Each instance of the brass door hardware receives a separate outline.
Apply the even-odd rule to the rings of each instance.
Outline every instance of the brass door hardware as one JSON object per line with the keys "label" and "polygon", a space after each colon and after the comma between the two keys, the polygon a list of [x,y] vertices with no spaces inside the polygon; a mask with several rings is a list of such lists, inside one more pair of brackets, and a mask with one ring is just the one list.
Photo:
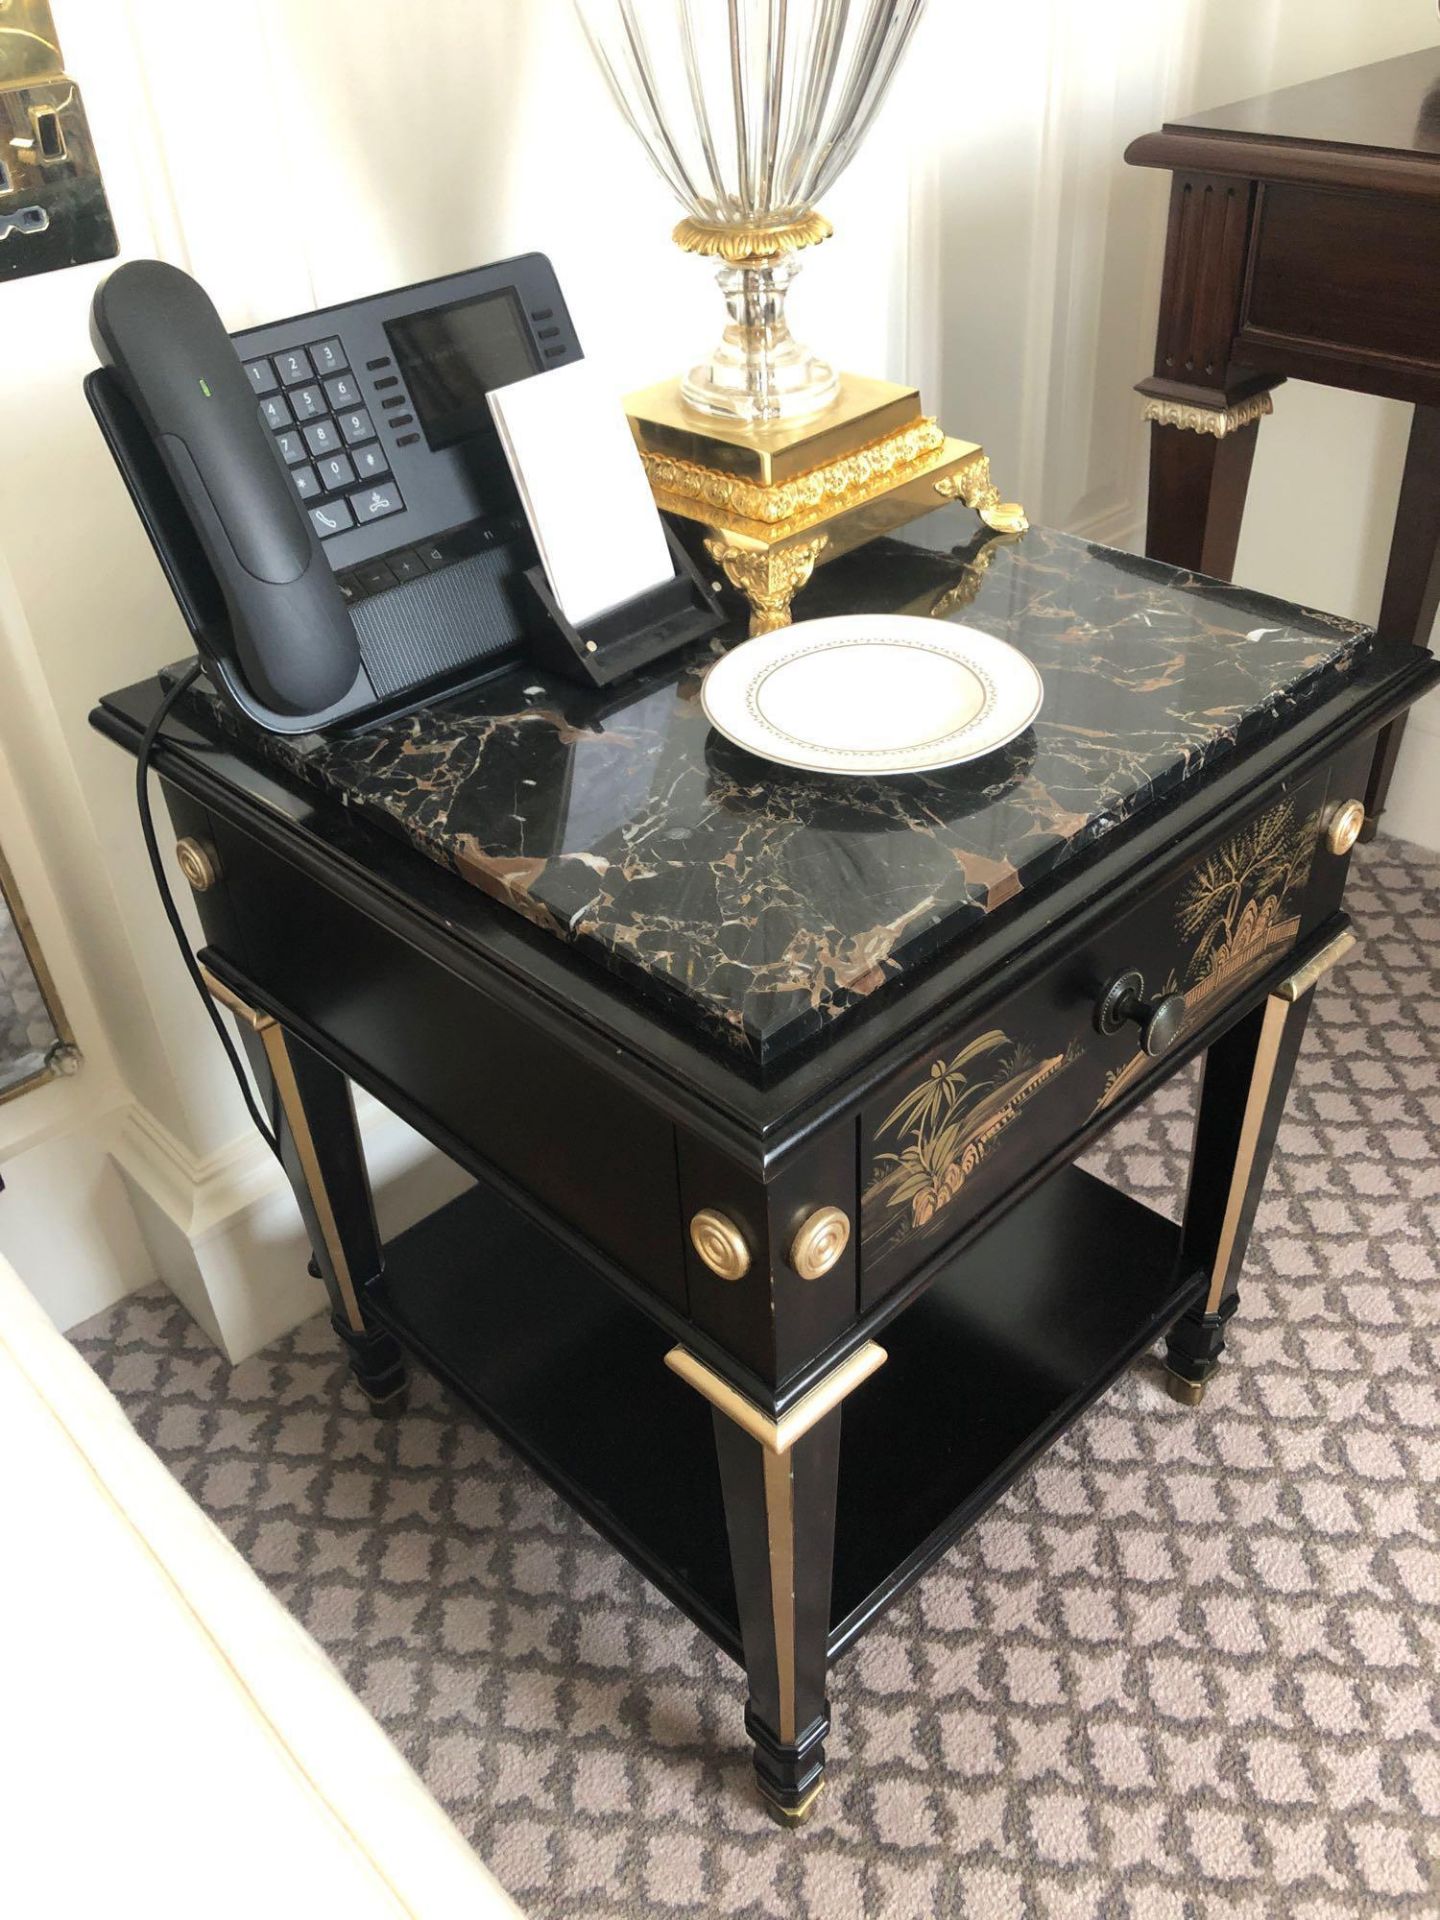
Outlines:
{"label": "brass door hardware", "polygon": [[1325,824],[1325,843],[1330,853],[1341,858],[1350,852],[1357,842],[1364,827],[1366,818],[1364,803],[1358,799],[1351,799],[1337,805],[1327,816]]}
{"label": "brass door hardware", "polygon": [[835,1206],[826,1206],[815,1211],[804,1221],[790,1248],[790,1264],[803,1280],[819,1279],[831,1271],[843,1255],[850,1238],[850,1221],[843,1210]]}
{"label": "brass door hardware", "polygon": [[212,843],[193,836],[184,836],[176,843],[175,856],[181,873],[194,892],[201,893],[208,891],[221,877],[222,870],[218,854]]}
{"label": "brass door hardware", "polygon": [[693,1216],[690,1225],[691,1243],[704,1265],[721,1279],[730,1282],[741,1280],[751,1265],[749,1248],[741,1231],[727,1216],[713,1209],[702,1209]]}

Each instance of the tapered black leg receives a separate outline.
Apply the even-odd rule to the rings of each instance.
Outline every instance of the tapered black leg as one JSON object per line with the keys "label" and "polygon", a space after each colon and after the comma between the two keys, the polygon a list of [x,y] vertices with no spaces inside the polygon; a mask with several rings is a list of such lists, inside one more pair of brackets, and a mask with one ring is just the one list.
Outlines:
{"label": "tapered black leg", "polygon": [[782,1454],[762,1445],[717,1409],[714,1422],[749,1688],[745,1725],[754,1744],[757,1781],[766,1804],[780,1819],[797,1823],[807,1815],[822,1784],[830,1719],[825,1690],[841,1413],[838,1407]]}
{"label": "tapered black leg", "polygon": [[753,1741],[757,1784],[766,1807],[782,1824],[798,1825],[809,1816],[823,1784],[830,1715],[825,1697],[842,1399],[884,1361],[884,1351],[871,1343],[839,1366],[778,1422],[763,1414],[681,1348],[671,1352],[668,1363],[711,1401],[749,1693],[744,1726]]}
{"label": "tapered black leg", "polygon": [[1321,972],[1354,943],[1347,931],[1311,963],[1296,970],[1259,1007],[1209,1049],[1205,1060],[1190,1183],[1184,1216],[1182,1258],[1186,1270],[1200,1270],[1208,1277],[1205,1293],[1169,1332],[1167,1347],[1168,1383],[1176,1399],[1198,1405],[1224,1351],[1226,1327],[1239,1305],[1238,1282],[1313,999],[1313,987]]}
{"label": "tapered black leg", "polygon": [[243,1044],[265,1108],[279,1140],[282,1163],[297,1200],[313,1252],[312,1270],[324,1281],[330,1301],[332,1324],[348,1351],[352,1373],[375,1414],[388,1418],[404,1410],[409,1390],[403,1352],[390,1334],[367,1323],[363,1308],[364,1289],[381,1270],[383,1258],[350,1086],[344,1075],[269,1016],[250,1008],[230,990],[212,979],[211,990],[236,1015]]}

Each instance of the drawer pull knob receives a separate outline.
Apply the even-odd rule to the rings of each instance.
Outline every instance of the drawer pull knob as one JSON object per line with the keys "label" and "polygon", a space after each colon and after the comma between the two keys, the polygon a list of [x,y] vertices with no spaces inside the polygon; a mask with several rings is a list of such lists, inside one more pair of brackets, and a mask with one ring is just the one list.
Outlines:
{"label": "drawer pull knob", "polygon": [[848,1244],[851,1230],[849,1219],[843,1210],[833,1205],[816,1210],[805,1220],[795,1237],[790,1250],[790,1263],[799,1277],[805,1280],[819,1279],[831,1271],[841,1258]]}
{"label": "drawer pull knob", "polygon": [[1166,1052],[1179,1035],[1186,1011],[1185,996],[1180,993],[1169,994],[1152,1003],[1145,1001],[1143,975],[1130,971],[1117,976],[1102,993],[1095,1012],[1095,1026],[1102,1035],[1113,1035],[1129,1022],[1138,1025],[1141,1031],[1141,1049],[1147,1056],[1156,1057]]}
{"label": "drawer pull knob", "polygon": [[705,1266],[720,1279],[731,1282],[740,1280],[750,1268],[750,1253],[743,1235],[733,1221],[723,1214],[712,1209],[702,1209],[693,1216],[690,1225],[690,1238],[695,1251]]}
{"label": "drawer pull knob", "polygon": [[1366,817],[1363,801],[1351,799],[1335,807],[1326,823],[1326,844],[1331,854],[1340,858],[1349,853],[1356,844],[1365,825]]}

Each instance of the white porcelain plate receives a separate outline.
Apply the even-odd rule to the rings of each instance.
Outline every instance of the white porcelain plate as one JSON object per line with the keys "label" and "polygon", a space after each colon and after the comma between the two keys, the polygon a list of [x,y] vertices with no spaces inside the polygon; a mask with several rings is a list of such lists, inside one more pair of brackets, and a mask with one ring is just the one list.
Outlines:
{"label": "white porcelain plate", "polygon": [[1010,644],[963,626],[916,616],[838,616],[804,622],[746,641],[716,662],[703,681],[701,700],[706,718],[725,738],[752,753],[780,764],[818,772],[885,775],[931,771],[979,758],[1017,737],[1039,713],[1044,691],[1036,668]]}

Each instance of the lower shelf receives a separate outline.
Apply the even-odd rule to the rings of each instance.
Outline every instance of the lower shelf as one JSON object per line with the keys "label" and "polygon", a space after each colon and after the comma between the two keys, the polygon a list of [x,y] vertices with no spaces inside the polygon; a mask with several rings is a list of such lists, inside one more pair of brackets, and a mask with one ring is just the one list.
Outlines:
{"label": "lower shelf", "polygon": [[[1196,1289],[1193,1275],[1177,1281],[1178,1230],[1152,1211],[1072,1167],[1048,1181],[963,1254],[880,1337],[890,1359],[844,1406],[830,1648],[836,1653],[920,1573],[1101,1390],[1180,1313]],[[728,1652],[740,1656],[737,1619],[709,1407],[662,1364],[670,1338],[501,1197],[477,1187],[390,1243],[384,1275],[368,1297],[376,1318],[535,1466],[568,1501]]]}

